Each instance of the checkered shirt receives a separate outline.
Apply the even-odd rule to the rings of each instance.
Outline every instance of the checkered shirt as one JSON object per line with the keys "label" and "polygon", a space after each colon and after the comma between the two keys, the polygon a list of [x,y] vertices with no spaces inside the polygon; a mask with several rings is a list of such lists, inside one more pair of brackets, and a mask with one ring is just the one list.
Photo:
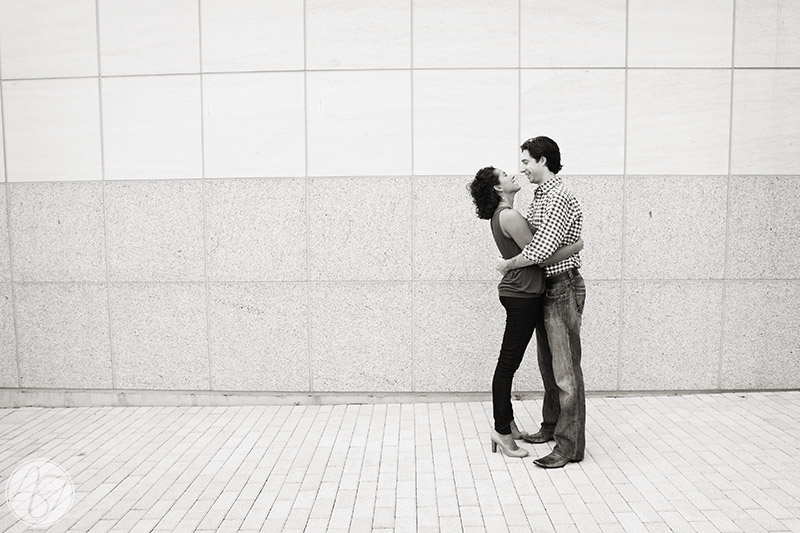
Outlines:
{"label": "checkered shirt", "polygon": [[[557,248],[575,243],[581,236],[583,217],[581,208],[576,198],[564,185],[560,176],[557,175],[534,190],[534,198],[527,211],[526,218],[534,233],[532,241],[523,249],[522,255],[537,264],[547,259]],[[544,268],[548,277],[582,266],[580,255],[576,253],[566,259]]]}

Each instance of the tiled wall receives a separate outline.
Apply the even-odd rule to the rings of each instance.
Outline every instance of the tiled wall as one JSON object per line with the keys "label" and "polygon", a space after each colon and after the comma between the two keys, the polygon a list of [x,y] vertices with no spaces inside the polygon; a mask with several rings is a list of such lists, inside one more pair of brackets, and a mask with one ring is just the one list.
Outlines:
{"label": "tiled wall", "polygon": [[[487,391],[502,335],[503,313],[496,296],[495,250],[486,221],[476,219],[465,186],[478,168],[490,164],[515,171],[520,140],[545,133],[562,145],[565,177],[584,206],[588,295],[583,332],[585,376],[589,390],[800,388],[800,32],[800,3],[793,0],[458,0],[0,0],[0,161],[0,388],[383,392]],[[518,390],[541,389],[532,347],[515,383]],[[520,193],[520,206],[533,196],[528,187]]]}

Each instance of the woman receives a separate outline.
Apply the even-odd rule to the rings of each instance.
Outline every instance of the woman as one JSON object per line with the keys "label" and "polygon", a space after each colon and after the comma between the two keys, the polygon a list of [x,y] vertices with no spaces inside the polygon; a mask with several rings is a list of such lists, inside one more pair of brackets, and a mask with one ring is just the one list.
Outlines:
{"label": "woman", "polygon": [[[536,326],[543,327],[542,321],[544,285],[544,271],[538,264],[529,267],[508,271],[498,285],[499,299],[506,311],[506,323],[500,352],[492,383],[494,427],[491,433],[492,453],[496,453],[498,445],[505,455],[512,457],[524,457],[528,455],[528,451],[517,446],[515,439],[523,438],[526,434],[519,430],[514,420],[511,399],[512,382]],[[533,235],[525,218],[513,208],[514,197],[521,187],[517,184],[515,178],[494,167],[486,167],[479,171],[469,186],[478,217],[482,219],[489,219],[493,236],[503,258],[515,257],[531,240]],[[575,243],[558,249],[542,265],[558,262],[581,250],[584,243],[580,240]]]}

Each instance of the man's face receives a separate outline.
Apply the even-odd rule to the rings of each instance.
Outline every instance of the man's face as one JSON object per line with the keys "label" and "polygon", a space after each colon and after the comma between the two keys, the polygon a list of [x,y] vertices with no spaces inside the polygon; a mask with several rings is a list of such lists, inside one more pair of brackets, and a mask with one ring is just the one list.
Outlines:
{"label": "man's face", "polygon": [[537,185],[542,183],[544,178],[544,174],[543,170],[545,166],[545,159],[541,157],[539,161],[537,161],[533,158],[527,150],[523,150],[521,156],[521,162],[520,169],[527,177],[530,183],[537,184]]}

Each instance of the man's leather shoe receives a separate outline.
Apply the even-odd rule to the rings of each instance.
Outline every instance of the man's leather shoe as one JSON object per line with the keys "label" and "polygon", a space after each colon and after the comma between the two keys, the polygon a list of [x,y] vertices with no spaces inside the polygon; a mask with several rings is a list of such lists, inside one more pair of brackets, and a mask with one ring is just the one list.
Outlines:
{"label": "man's leather shoe", "polygon": [[561,468],[570,462],[574,461],[562,456],[554,451],[548,455],[534,460],[534,464],[541,467],[553,469],[557,468]]}
{"label": "man's leather shoe", "polygon": [[553,433],[540,429],[537,433],[530,435],[525,435],[521,438],[527,442],[536,444],[543,443],[554,440]]}

